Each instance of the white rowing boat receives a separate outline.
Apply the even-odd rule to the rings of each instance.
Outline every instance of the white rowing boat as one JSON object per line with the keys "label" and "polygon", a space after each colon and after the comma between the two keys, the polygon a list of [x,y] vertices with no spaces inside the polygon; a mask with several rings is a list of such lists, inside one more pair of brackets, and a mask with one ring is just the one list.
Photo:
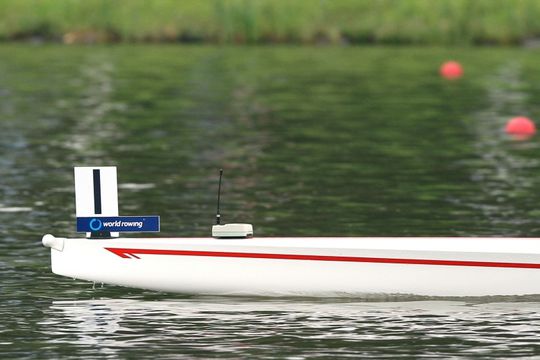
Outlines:
{"label": "white rowing boat", "polygon": [[[296,296],[349,296],[374,294],[446,296],[540,295],[540,238],[383,238],[341,237],[253,238],[251,224],[215,225],[212,238],[114,238],[114,232],[122,229],[114,226],[123,225],[145,229],[148,217],[129,217],[110,217],[118,214],[116,198],[110,206],[95,195],[103,192],[96,184],[106,172],[100,175],[94,168],[84,168],[80,171],[93,171],[94,199],[77,199],[78,223],[83,227],[78,231],[93,231],[87,235],[99,238],[64,238],[45,235],[42,240],[43,244],[51,249],[52,271],[56,274],[90,281],[152,290],[194,294]],[[84,187],[79,186],[85,197]],[[102,214],[108,208],[109,213]]]}
{"label": "white rowing boat", "polygon": [[56,274],[78,279],[117,285],[161,291],[197,294],[229,294],[311,296],[346,296],[366,294],[409,294],[435,296],[471,296],[540,294],[540,238],[260,238],[238,239],[190,238],[122,238],[98,240],[81,238],[59,238],[45,234],[43,244],[51,248],[52,271]]}

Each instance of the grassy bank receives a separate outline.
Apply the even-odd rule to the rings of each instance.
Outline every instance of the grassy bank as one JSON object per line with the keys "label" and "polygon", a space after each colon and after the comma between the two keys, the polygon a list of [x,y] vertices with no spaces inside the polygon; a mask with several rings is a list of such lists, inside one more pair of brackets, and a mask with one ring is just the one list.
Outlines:
{"label": "grassy bank", "polygon": [[514,44],[540,37],[540,1],[536,0],[0,0],[0,39],[5,41],[16,40],[39,39],[70,43],[170,41],[232,43],[317,43],[321,42],[447,44]]}

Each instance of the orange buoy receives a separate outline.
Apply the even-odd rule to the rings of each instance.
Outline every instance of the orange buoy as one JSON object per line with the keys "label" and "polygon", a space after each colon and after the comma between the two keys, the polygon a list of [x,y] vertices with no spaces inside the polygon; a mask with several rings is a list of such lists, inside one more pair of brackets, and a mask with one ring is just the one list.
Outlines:
{"label": "orange buoy", "polygon": [[441,65],[439,72],[440,72],[441,76],[447,79],[455,79],[460,78],[463,74],[463,69],[460,63],[455,61],[447,61]]}
{"label": "orange buoy", "polygon": [[533,121],[529,118],[522,116],[518,116],[520,117],[515,117],[509,120],[506,125],[505,130],[506,133],[511,135],[526,136],[532,136],[536,131],[536,127]]}
{"label": "orange buoy", "polygon": [[523,116],[519,116],[509,120],[506,124],[506,126],[504,129],[508,135],[512,136],[516,140],[526,140],[533,136],[536,131],[536,127],[533,121],[527,117]]}

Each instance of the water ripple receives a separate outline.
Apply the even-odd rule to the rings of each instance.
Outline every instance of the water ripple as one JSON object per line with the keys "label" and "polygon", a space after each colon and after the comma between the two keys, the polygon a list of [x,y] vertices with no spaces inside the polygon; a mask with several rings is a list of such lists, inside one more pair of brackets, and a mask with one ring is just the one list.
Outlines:
{"label": "water ripple", "polygon": [[299,359],[334,356],[355,357],[359,356],[380,357],[420,357],[451,356],[484,357],[530,356],[537,353],[539,336],[537,330],[540,323],[540,303],[474,303],[447,301],[372,303],[352,301],[307,301],[194,298],[187,299],[151,301],[120,299],[108,299],[80,301],[55,301],[43,309],[43,319],[36,324],[39,331],[46,335],[42,341],[50,351],[55,345],[75,346],[91,357],[123,356],[129,353],[130,348],[137,347],[138,356],[151,356],[156,351],[167,358],[179,353],[187,356],[236,358],[240,357],[279,358],[293,357]]}

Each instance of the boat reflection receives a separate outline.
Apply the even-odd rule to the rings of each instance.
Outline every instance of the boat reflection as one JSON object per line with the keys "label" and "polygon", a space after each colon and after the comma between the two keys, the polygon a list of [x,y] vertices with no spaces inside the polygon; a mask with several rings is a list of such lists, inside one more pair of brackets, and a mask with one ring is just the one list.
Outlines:
{"label": "boat reflection", "polygon": [[[284,357],[291,352],[308,356],[313,349],[328,355],[348,344],[371,344],[376,347],[379,342],[407,343],[411,337],[427,343],[449,336],[466,339],[490,339],[489,347],[505,338],[501,335],[519,336],[522,342],[531,344],[536,341],[537,328],[534,324],[540,322],[540,302],[516,302],[474,303],[463,301],[416,301],[368,302],[355,299],[288,299],[209,297],[190,298],[169,300],[106,299],[76,301],[53,301],[46,314],[47,320],[40,324],[49,335],[49,342],[55,346],[62,344],[77,348],[79,354],[85,353],[93,356],[118,357],[136,353],[140,356],[152,356],[158,351],[163,357],[179,355],[199,357],[248,357],[256,353]],[[498,325],[511,319],[515,327],[502,327]],[[351,354],[360,349],[351,346]]]}

